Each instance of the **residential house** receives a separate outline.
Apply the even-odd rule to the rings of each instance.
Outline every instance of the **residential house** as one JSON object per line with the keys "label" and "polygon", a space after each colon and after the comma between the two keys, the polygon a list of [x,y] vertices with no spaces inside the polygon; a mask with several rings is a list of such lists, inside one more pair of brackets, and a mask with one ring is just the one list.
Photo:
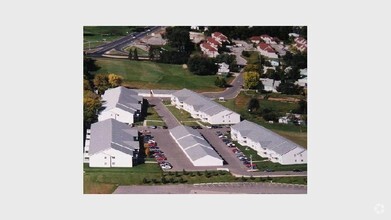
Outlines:
{"label": "residential house", "polygon": [[129,124],[133,123],[138,120],[141,115],[142,108],[143,104],[143,97],[138,96],[137,92],[126,88],[121,86],[119,87],[113,88],[106,90],[102,97],[102,104],[103,110],[99,113],[98,117],[98,121],[102,121],[107,119],[112,118],[121,122]]}
{"label": "residential house", "polygon": [[232,126],[231,127],[231,138],[236,141],[243,146],[247,146],[251,148],[256,151],[259,156],[268,158],[270,161],[279,163],[284,165],[293,164],[303,164],[307,163],[307,150],[295,143],[259,125],[249,121],[245,120],[241,122]]}
{"label": "residential house", "polygon": [[217,74],[220,75],[226,75],[230,72],[229,65],[224,62],[222,63],[218,63],[219,68]]}
{"label": "residential house", "polygon": [[84,160],[88,162],[90,167],[133,167],[133,160],[137,158],[140,147],[138,135],[138,130],[116,120],[112,119],[108,119],[91,124],[91,129],[88,131],[89,135],[86,142],[84,154],[89,156]]}
{"label": "residential house", "polygon": [[261,54],[262,55],[269,58],[278,58],[278,56],[275,51],[269,44],[265,43],[259,43],[257,47],[257,49]]}
{"label": "residential house", "polygon": [[216,39],[211,37],[207,37],[207,43],[216,49],[221,46],[221,42],[217,41]]}
{"label": "residential house", "polygon": [[235,124],[240,122],[240,115],[221,105],[209,99],[204,96],[190,90],[186,89],[182,89],[172,94],[171,102],[176,108],[185,110],[190,113],[193,118],[201,119],[201,121],[206,122],[212,124]]}
{"label": "residential house", "polygon": [[229,42],[227,37],[223,34],[219,32],[213,32],[211,36],[215,39],[221,43],[225,42]]}
{"label": "residential house", "polygon": [[306,51],[307,49],[307,40],[305,38],[301,37],[298,37],[294,39],[295,44],[294,42],[293,47],[302,52]]}
{"label": "residential house", "polygon": [[217,153],[213,148],[204,138],[199,132],[189,127],[185,126],[178,126],[169,130],[170,134],[177,144],[194,166],[223,166],[223,160]]}
{"label": "residential house", "polygon": [[264,89],[265,91],[276,92],[274,93],[278,92],[277,89],[278,85],[279,86],[281,82],[280,80],[275,80],[267,78],[260,78],[260,80],[262,83],[264,87]]}
{"label": "residential house", "polygon": [[249,38],[251,39],[249,40],[253,43],[257,43],[256,44],[260,43],[261,39],[261,37],[259,36],[253,36]]}
{"label": "residential house", "polygon": [[264,34],[259,37],[267,44],[277,44],[273,37],[272,37],[268,35]]}
{"label": "residential house", "polygon": [[217,57],[219,54],[217,49],[209,44],[210,43],[204,42],[200,44],[200,47],[204,54],[208,56],[209,57]]}

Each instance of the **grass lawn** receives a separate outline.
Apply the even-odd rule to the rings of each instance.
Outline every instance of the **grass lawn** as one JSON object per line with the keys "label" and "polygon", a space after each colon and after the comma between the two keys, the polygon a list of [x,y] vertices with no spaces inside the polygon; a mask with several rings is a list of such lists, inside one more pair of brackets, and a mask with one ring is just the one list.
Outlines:
{"label": "grass lawn", "polygon": [[147,118],[146,116],[145,120],[162,120],[161,118],[153,107],[154,106],[149,105],[151,106],[148,106],[147,113]]}
{"label": "grass lawn", "polygon": [[222,91],[223,89],[214,85],[216,75],[206,76],[200,76],[190,73],[187,69],[183,69],[182,65],[167,64],[151,62],[152,61],[135,61],[104,58],[97,58],[96,64],[101,67],[97,72],[100,73],[114,73],[122,75],[124,78],[124,85],[134,88],[147,89],[180,89],[187,88],[198,92],[209,91]]}
{"label": "grass lawn", "polygon": [[193,121],[197,119],[192,118],[190,114],[191,113],[189,113],[184,110],[177,109],[176,107],[172,106],[166,106],[171,113],[178,119],[178,121],[182,122],[183,121]]}
{"label": "grass lawn", "polygon": [[130,48],[132,50],[132,54],[134,54],[134,49],[137,49],[137,52],[138,56],[147,56],[149,55],[148,51],[146,51],[138,47],[132,46],[128,47],[127,46],[124,50],[129,53]]}
{"label": "grass lawn", "polygon": [[147,121],[147,126],[166,126],[166,125],[164,121]]}
{"label": "grass lawn", "polygon": [[182,125],[189,126],[199,126],[199,124],[197,122],[193,121],[186,121],[182,122]]}
{"label": "grass lawn", "polygon": [[[292,125],[294,124],[283,124],[275,123],[271,124],[267,122],[261,117],[255,114],[251,114],[247,111],[247,107],[248,103],[252,96],[253,95],[247,95],[242,92],[234,99],[228,100],[225,102],[217,102],[222,105],[240,114],[242,118],[256,123],[279,134],[280,135],[306,148],[307,146],[307,127]],[[261,108],[267,107],[272,108],[276,111],[281,113],[288,112],[292,109],[297,108],[297,103],[291,103],[275,101],[265,100],[259,100]]]}
{"label": "grass lawn", "polygon": [[84,167],[85,174],[84,175],[84,194],[94,193],[112,193],[118,185],[124,185],[141,184],[144,177],[149,178],[160,178],[162,172],[157,164],[143,164],[130,168],[89,168],[87,164]]}

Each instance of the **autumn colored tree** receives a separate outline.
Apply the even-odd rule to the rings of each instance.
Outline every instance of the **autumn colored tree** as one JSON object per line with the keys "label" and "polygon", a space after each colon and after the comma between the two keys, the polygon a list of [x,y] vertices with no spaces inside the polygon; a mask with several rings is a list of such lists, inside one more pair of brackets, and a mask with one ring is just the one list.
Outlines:
{"label": "autumn colored tree", "polygon": [[252,89],[257,87],[260,82],[259,77],[260,79],[259,73],[258,73],[254,71],[250,71],[248,72],[244,72],[244,87],[247,89]]}
{"label": "autumn colored tree", "polygon": [[93,82],[95,89],[97,89],[99,94],[103,94],[105,90],[109,88],[110,86],[108,79],[108,76],[104,74],[98,74],[94,76]]}
{"label": "autumn colored tree", "polygon": [[109,83],[111,88],[113,88],[121,85],[123,81],[123,78],[120,76],[112,73],[108,75],[108,83]]}

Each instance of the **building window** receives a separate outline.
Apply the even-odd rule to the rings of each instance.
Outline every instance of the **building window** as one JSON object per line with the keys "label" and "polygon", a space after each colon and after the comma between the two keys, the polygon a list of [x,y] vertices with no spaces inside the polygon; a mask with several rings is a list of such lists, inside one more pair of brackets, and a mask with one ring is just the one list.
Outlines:
{"label": "building window", "polygon": [[296,158],[295,161],[296,162],[297,162]]}
{"label": "building window", "polygon": [[112,162],[112,165],[115,165],[115,162]]}
{"label": "building window", "polygon": [[113,157],[112,155],[112,159],[115,159],[114,155]]}
{"label": "building window", "polygon": [[107,159],[106,155],[104,158],[105,159]]}
{"label": "building window", "polygon": [[303,162],[303,159],[300,161]]}
{"label": "building window", "polygon": [[107,162],[105,162],[104,165],[107,165]]}
{"label": "building window", "polygon": [[84,152],[87,153],[88,153],[88,149],[87,151]]}

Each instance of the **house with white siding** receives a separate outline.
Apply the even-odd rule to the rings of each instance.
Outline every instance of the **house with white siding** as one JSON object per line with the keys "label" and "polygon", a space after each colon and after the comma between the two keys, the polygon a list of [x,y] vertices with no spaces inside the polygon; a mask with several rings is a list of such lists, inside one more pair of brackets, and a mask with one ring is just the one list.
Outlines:
{"label": "house with white siding", "polygon": [[178,126],[169,130],[170,134],[177,144],[194,166],[223,166],[223,160],[217,153],[213,148],[204,138],[199,132],[187,126]]}
{"label": "house with white siding", "polygon": [[231,127],[231,138],[236,141],[243,146],[247,146],[251,148],[256,151],[259,156],[267,158],[271,161],[285,165],[290,164],[307,164],[307,150],[295,143],[259,125],[249,121],[245,120],[241,122],[232,126]]}
{"label": "house with white siding", "polygon": [[102,97],[102,104],[103,110],[99,113],[98,117],[98,121],[102,121],[111,118],[124,123],[131,124],[135,122],[141,114],[143,103],[143,97],[138,96],[137,92],[126,88],[121,86],[119,87],[113,88],[106,90]]}
{"label": "house with white siding", "polygon": [[211,124],[235,124],[240,122],[240,115],[221,105],[209,99],[202,95],[187,89],[183,89],[172,93],[171,104],[177,108],[182,109],[190,113],[193,118],[197,118],[204,122],[207,122]]}
{"label": "house with white siding", "polygon": [[134,158],[137,158],[139,150],[139,138],[137,129],[113,119],[107,119],[95,123],[91,125],[91,129],[87,130],[89,135],[86,141],[84,152],[85,157],[84,162],[88,161],[90,167],[133,167],[133,162]]}

